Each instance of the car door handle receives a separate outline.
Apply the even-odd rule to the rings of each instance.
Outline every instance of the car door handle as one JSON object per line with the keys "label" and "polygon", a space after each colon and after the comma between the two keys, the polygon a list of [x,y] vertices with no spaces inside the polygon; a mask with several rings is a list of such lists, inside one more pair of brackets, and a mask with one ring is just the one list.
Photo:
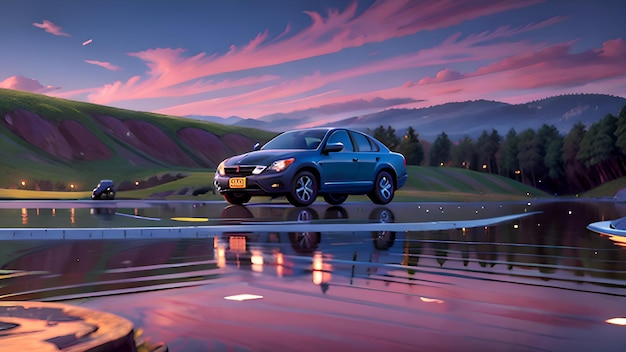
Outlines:
{"label": "car door handle", "polygon": [[358,162],[358,158],[353,158],[352,161],[354,162]]}

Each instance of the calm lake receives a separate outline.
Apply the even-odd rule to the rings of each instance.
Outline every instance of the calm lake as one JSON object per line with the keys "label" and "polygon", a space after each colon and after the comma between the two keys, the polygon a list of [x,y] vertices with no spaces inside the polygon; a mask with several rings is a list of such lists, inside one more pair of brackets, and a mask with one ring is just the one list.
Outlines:
{"label": "calm lake", "polygon": [[[393,203],[385,207],[350,202],[341,207],[315,203],[311,208],[296,208],[283,204],[256,204],[232,207],[225,203],[163,202],[3,202],[0,208],[0,299],[7,301],[33,300],[67,302],[114,313],[127,318],[155,340],[164,341],[172,351],[203,350],[271,350],[282,349],[317,350],[330,347],[347,350],[415,350],[416,346],[438,350],[582,350],[611,351],[626,346],[626,327],[605,322],[611,318],[626,317],[626,241],[586,230],[588,223],[626,216],[626,205],[608,201],[540,201],[531,199],[527,202],[487,203]],[[173,228],[182,235],[96,238],[86,234],[92,229],[141,228]],[[33,239],[16,234],[17,229],[72,228],[72,236],[50,239],[38,233]],[[234,304],[226,296],[245,293],[262,297]],[[451,223],[455,226],[432,230],[432,226]],[[405,226],[385,228],[384,223]]]}

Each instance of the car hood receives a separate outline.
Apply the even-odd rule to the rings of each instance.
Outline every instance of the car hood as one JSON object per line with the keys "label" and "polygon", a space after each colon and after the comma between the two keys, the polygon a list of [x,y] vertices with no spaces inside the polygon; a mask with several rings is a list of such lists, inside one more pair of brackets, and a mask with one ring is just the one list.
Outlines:
{"label": "car hood", "polygon": [[294,157],[298,154],[304,153],[300,150],[259,150],[235,156],[228,159],[225,163],[226,166],[245,165],[260,165],[267,166],[275,161],[289,158]]}

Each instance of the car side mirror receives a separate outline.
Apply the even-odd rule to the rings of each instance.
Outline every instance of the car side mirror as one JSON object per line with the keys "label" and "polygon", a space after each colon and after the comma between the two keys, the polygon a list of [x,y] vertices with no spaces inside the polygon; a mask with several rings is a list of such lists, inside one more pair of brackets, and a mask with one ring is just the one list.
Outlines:
{"label": "car side mirror", "polygon": [[261,146],[260,143],[256,142],[258,143],[255,143],[253,147],[253,151],[255,151],[259,150]]}
{"label": "car side mirror", "polygon": [[340,142],[335,142],[337,143],[327,143],[324,148],[323,151],[324,153],[339,152],[343,150],[344,149],[344,145]]}

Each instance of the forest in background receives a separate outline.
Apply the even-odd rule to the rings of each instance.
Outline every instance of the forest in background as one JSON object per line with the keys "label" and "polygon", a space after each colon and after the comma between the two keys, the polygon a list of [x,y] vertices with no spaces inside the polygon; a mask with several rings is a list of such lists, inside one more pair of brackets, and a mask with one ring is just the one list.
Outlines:
{"label": "forest in background", "polygon": [[382,125],[373,130],[367,131],[391,149],[405,155],[408,164],[447,167],[457,167],[501,175],[540,189],[552,194],[575,194],[589,190],[599,185],[626,175],[626,105],[617,116],[610,114],[588,127],[581,122],[576,123],[567,134],[563,134],[553,125],[544,124],[537,129],[528,128],[518,132],[513,127],[503,136],[494,128],[490,132],[486,130],[475,140],[467,136],[458,141],[452,141],[444,131],[439,134],[432,144],[419,140],[419,133],[410,126],[400,138],[392,126],[386,128]]}

